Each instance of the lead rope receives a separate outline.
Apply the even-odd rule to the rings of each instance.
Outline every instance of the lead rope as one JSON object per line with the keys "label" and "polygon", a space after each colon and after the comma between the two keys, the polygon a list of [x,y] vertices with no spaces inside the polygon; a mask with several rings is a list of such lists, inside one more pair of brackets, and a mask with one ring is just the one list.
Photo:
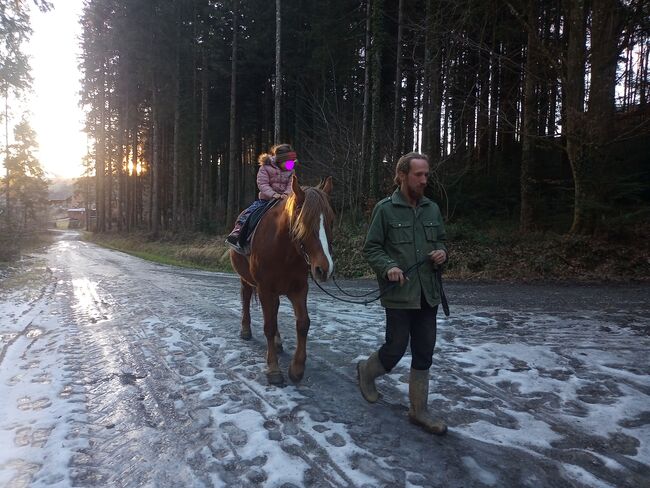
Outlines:
{"label": "lead rope", "polygon": [[[341,289],[334,279],[334,281],[339,291],[348,296],[355,298],[362,298],[381,291],[378,296],[368,300],[357,301],[337,296],[322,287],[320,283],[314,278],[311,270],[311,266],[309,266],[309,273],[312,280],[318,287],[322,291],[329,296],[337,300],[348,303],[362,305],[367,305],[378,300],[384,296],[394,288],[399,285],[399,282],[390,283],[382,292],[381,288],[376,289],[362,295],[355,295],[348,293]],[[408,275],[425,263],[429,261],[429,257],[426,256],[407,269],[404,274],[408,279]],[[306,258],[309,265],[307,257]]]}

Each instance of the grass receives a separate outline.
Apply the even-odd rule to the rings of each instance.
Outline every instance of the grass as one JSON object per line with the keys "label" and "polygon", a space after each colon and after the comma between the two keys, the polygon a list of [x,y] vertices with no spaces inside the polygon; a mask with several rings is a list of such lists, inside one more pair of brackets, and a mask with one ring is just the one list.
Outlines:
{"label": "grass", "polygon": [[165,235],[156,240],[152,240],[146,233],[124,234],[111,233],[99,234],[84,233],[84,238],[89,241],[94,242],[105,247],[121,251],[151,261],[158,263],[214,271],[233,272],[228,255],[228,248],[222,237],[207,236],[200,234],[193,234],[181,236]]}
{"label": "grass", "polygon": [[[478,281],[500,281],[521,282],[544,281],[581,282],[615,282],[646,281],[650,280],[650,239],[643,237],[648,235],[647,229],[639,230],[621,239],[575,236],[546,232],[521,234],[510,222],[491,222],[478,225],[466,221],[447,224],[447,236],[450,259],[445,272],[446,279]],[[214,271],[232,272],[224,236],[208,236],[201,234],[165,235],[154,241],[145,233],[127,235],[113,234],[89,234],[88,239],[101,245],[125,252],[154,262]],[[362,255],[366,224],[340,223],[335,230],[333,246],[338,276],[350,278],[375,277]]]}
{"label": "grass", "polygon": [[54,239],[51,232],[45,230],[32,232],[21,236],[7,233],[0,236],[0,264],[8,265],[20,259],[21,255],[42,250],[52,243]]}

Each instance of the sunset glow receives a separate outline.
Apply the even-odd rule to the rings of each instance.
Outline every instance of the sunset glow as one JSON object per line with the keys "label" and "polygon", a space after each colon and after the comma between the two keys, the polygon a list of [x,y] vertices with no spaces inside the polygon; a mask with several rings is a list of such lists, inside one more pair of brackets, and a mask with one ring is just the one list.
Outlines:
{"label": "sunset glow", "polygon": [[33,93],[29,94],[28,110],[30,123],[37,134],[39,149],[38,157],[48,176],[77,177],[83,173],[82,159],[87,150],[87,140],[83,128],[84,115],[78,104],[81,74],[78,68],[80,26],[78,20],[82,6],[82,0],[68,0],[54,3],[55,9],[43,14],[35,8],[30,9],[33,33],[28,49],[33,78]]}

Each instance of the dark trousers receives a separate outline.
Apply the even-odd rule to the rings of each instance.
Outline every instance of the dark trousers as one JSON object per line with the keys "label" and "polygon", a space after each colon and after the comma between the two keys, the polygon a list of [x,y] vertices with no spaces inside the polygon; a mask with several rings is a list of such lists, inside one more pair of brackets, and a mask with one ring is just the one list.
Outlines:
{"label": "dark trousers", "polygon": [[410,339],[412,356],[411,367],[417,370],[428,370],[432,363],[432,357],[436,339],[436,322],[437,306],[431,307],[422,295],[420,309],[400,309],[386,308],[386,331],[385,342],[378,351],[379,359],[386,371],[391,371],[404,355]]}
{"label": "dark trousers", "polygon": [[252,213],[259,208],[268,204],[270,200],[256,199],[250,206],[240,213],[237,220],[237,223],[243,226],[243,225]]}

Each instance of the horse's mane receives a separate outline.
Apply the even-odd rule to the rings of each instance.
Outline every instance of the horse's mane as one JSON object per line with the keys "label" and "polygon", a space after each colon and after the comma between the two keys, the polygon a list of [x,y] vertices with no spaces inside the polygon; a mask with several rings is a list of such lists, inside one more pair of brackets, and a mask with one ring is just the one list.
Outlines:
{"label": "horse's mane", "polygon": [[320,223],[320,215],[323,214],[326,222],[334,218],[334,214],[329,202],[327,194],[323,190],[323,181],[317,187],[303,187],[305,197],[301,206],[297,205],[295,193],[287,199],[286,210],[288,212],[290,225],[290,232],[293,240],[300,241],[305,238],[308,233],[313,231],[319,227]]}

